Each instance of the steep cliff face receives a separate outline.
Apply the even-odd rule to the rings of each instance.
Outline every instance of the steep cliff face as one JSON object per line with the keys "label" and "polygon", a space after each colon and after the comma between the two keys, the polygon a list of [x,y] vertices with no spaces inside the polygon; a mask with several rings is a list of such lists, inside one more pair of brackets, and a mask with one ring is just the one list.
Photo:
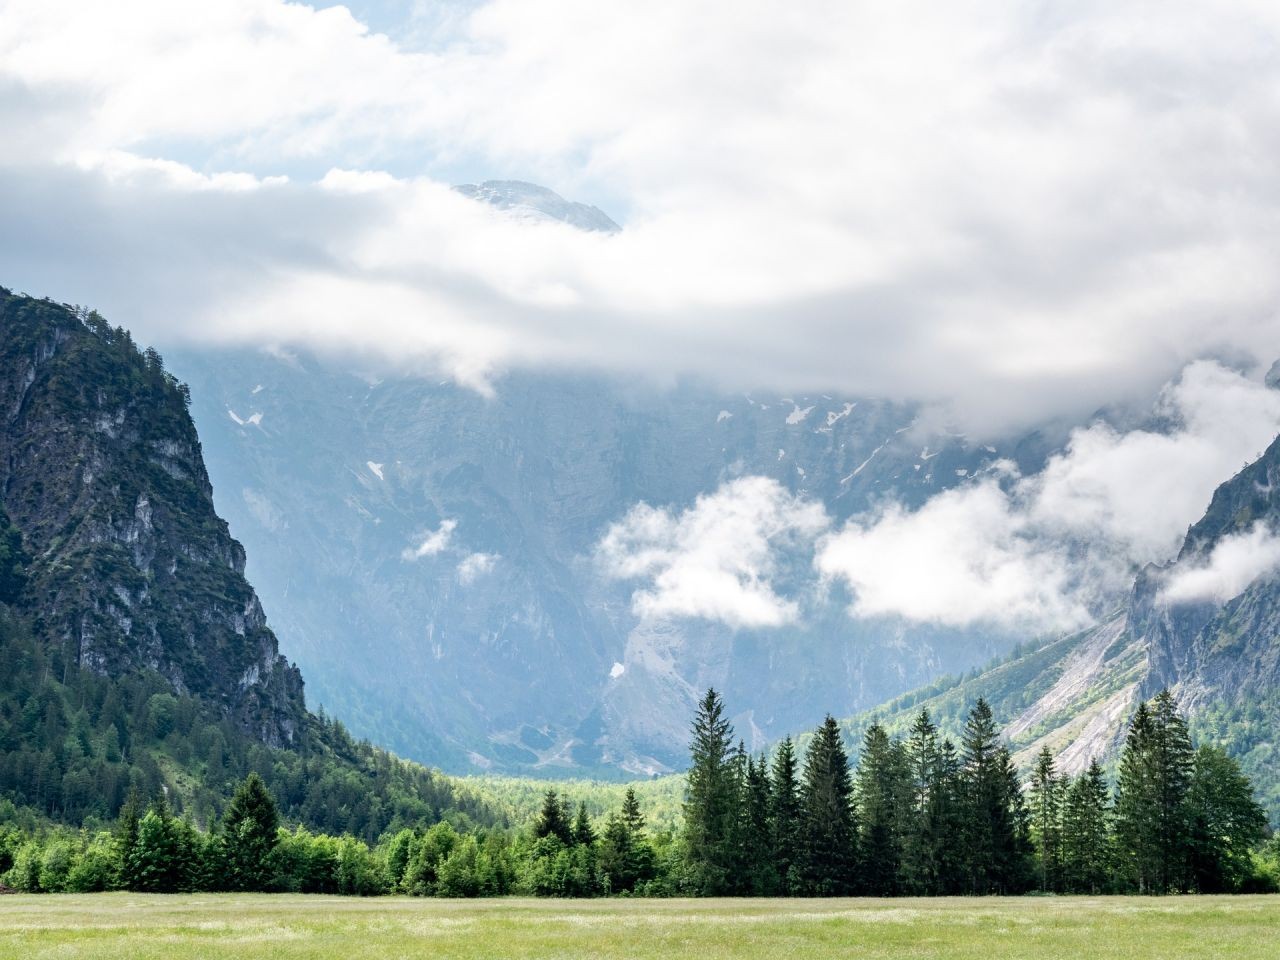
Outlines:
{"label": "steep cliff face", "polygon": [[217,705],[247,733],[274,747],[291,743],[304,720],[301,674],[280,655],[257,597],[244,577],[245,554],[216,513],[198,439],[188,411],[186,389],[164,371],[158,354],[138,351],[125,331],[112,328],[95,315],[0,290],[0,496],[28,558],[24,585],[17,599],[46,643],[62,645],[67,660],[107,676],[148,669],[164,676],[178,692],[194,694]]}

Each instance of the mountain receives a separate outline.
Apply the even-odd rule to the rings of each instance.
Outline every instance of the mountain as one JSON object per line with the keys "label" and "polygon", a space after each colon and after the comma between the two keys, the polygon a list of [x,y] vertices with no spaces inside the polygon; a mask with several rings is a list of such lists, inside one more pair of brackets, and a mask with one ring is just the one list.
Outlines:
{"label": "mountain", "polygon": [[393,819],[432,818],[454,808],[485,817],[483,806],[456,792],[446,779],[352,740],[339,723],[307,713],[299,671],[280,654],[256,594],[244,576],[245,552],[215,511],[201,444],[187,409],[189,390],[165,370],[158,352],[138,350],[127,332],[93,313],[0,290],[0,699],[0,796],[63,820],[113,816],[130,786],[148,793],[167,788],[175,805],[209,813],[224,800],[237,776],[257,768],[274,784],[290,816],[318,825],[376,835]]}
{"label": "mountain", "polygon": [[958,735],[965,711],[979,695],[989,700],[1023,766],[1046,745],[1067,772],[1080,772],[1092,758],[1114,760],[1135,704],[1168,687],[1189,717],[1194,735],[1224,746],[1239,759],[1273,816],[1280,812],[1280,541],[1280,441],[1278,437],[1259,458],[1218,488],[1203,518],[1191,527],[1175,560],[1142,570],[1124,606],[1095,628],[1048,642],[1021,647],[988,668],[920,689],[844,722],[846,734],[854,740],[873,719],[901,732],[921,708],[927,708],[951,736]]}
{"label": "mountain", "polygon": [[[193,387],[193,413],[203,436],[220,510],[249,549],[249,569],[286,651],[303,667],[314,700],[348,719],[354,730],[405,755],[458,772],[495,771],[622,776],[678,769],[684,764],[685,723],[698,692],[713,683],[744,710],[734,722],[756,746],[816,722],[827,708],[864,709],[947,672],[966,670],[1013,646],[1014,636],[851,620],[841,591],[795,597],[806,609],[801,623],[768,629],[732,628],[706,620],[644,620],[631,607],[635,584],[603,576],[596,547],[611,526],[641,502],[679,512],[738,477],[760,476],[822,504],[839,521],[887,495],[913,506],[1008,457],[1035,471],[1053,445],[1042,435],[990,446],[919,427],[912,406],[856,397],[729,395],[690,383],[666,390],[620,380],[558,374],[512,374],[499,382],[491,399],[456,384],[414,377],[365,375],[310,355],[238,350],[169,351],[170,362]],[[803,572],[783,566],[775,579],[783,590]]]}
{"label": "mountain", "polygon": [[569,201],[545,187],[521,181],[492,180],[477,184],[456,185],[455,190],[465,196],[491,205],[517,218],[538,222],[557,221],[590,232],[616,233],[622,228],[598,208],[578,202]]}

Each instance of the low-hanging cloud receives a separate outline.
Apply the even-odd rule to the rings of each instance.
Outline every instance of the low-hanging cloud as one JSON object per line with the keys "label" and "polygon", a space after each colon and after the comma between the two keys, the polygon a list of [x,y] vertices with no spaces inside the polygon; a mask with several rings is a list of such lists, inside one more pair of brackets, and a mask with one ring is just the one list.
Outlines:
{"label": "low-hanging cloud", "polygon": [[[1280,393],[1212,362],[1197,362],[1162,391],[1153,413],[1167,428],[1120,431],[1101,422],[1073,432],[1065,450],[1051,458],[1041,473],[1020,477],[1008,462],[972,483],[938,495],[914,512],[892,502],[849,523],[822,542],[815,562],[824,576],[844,581],[853,593],[852,611],[856,616],[895,615],[909,620],[963,626],[981,622],[1041,630],[1069,629],[1089,621],[1128,588],[1136,567],[1175,555],[1188,526],[1202,515],[1214,489],[1260,453],[1280,431]],[[1231,587],[1266,554],[1269,544],[1256,532],[1169,589],[1171,597]]]}
{"label": "low-hanging cloud", "polygon": [[1197,562],[1179,562],[1160,591],[1160,599],[1169,604],[1204,602],[1223,603],[1240,594],[1257,579],[1280,570],[1280,536],[1264,523],[1257,523],[1247,531],[1225,537],[1216,543],[1208,556]]}
{"label": "low-hanging cloud", "polygon": [[[1162,7],[1154,28],[1149,5],[1133,0],[1043,8],[1006,0],[882,5],[749,0],[726,19],[721,4],[672,0],[603,9],[587,0],[491,0],[410,43],[369,32],[349,11],[266,0],[85,4],[62,0],[0,0],[0,204],[2,284],[96,305],[145,340],[302,343],[451,375],[484,391],[514,365],[699,374],[739,386],[837,390],[940,402],[963,428],[992,432],[1147,394],[1189,360],[1211,354],[1269,362],[1276,347],[1280,276],[1272,267],[1280,188],[1271,158],[1280,123],[1270,92],[1280,81],[1280,13],[1246,0]],[[539,180],[605,208],[626,226],[613,237],[511,220],[447,189],[487,174]]]}
{"label": "low-hanging cloud", "polygon": [[596,550],[604,574],[618,580],[644,580],[648,585],[633,592],[632,609],[640,619],[698,618],[725,623],[732,627],[776,627],[796,619],[799,604],[778,594],[773,581],[782,557],[795,548],[805,548],[830,522],[823,505],[792,496],[773,478],[749,476],[728,482],[712,493],[700,496],[692,507],[681,511],[638,504],[621,520],[610,527]]}
{"label": "low-hanging cloud", "polygon": [[500,557],[495,553],[475,552],[466,556],[457,566],[457,574],[459,582],[463,585],[469,585],[481,577],[493,571]]}

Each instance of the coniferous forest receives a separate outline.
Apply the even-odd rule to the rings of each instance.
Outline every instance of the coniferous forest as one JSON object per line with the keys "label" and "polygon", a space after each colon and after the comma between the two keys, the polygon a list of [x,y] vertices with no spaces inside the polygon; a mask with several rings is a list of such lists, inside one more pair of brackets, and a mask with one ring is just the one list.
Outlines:
{"label": "coniferous forest", "polygon": [[677,831],[651,831],[632,789],[603,821],[547,792],[537,817],[527,826],[478,825],[466,817],[398,824],[371,841],[350,831],[315,834],[286,813],[256,770],[246,775],[221,813],[203,823],[172,811],[164,787],[145,797],[146,778],[135,778],[114,822],[75,829],[21,817],[10,802],[0,829],[0,881],[19,891],[269,891],[469,897],[517,894],[540,896],[928,896],[941,895],[1265,892],[1280,889],[1280,839],[1267,840],[1267,821],[1236,761],[1214,746],[1195,747],[1168,691],[1137,707],[1112,779],[1095,761],[1075,777],[1061,774],[1045,749],[1028,774],[1018,771],[985,700],[973,704],[958,743],[942,735],[923,709],[901,739],[875,723],[865,731],[854,762],[831,716],[799,747],[788,737],[769,754],[750,755],[735,738],[722,701],[713,689],[701,700],[693,723],[683,823]]}

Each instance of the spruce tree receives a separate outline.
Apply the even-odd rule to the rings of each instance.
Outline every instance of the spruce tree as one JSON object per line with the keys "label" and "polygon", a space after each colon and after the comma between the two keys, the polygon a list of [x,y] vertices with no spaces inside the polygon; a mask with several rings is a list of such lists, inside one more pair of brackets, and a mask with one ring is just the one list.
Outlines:
{"label": "spruce tree", "polygon": [[908,800],[902,838],[902,884],[904,892],[919,895],[932,892],[937,886],[939,825],[936,821],[936,795],[940,790],[940,760],[936,727],[926,709],[922,709],[913,722],[906,745]]}
{"label": "spruce tree", "polygon": [[554,837],[567,847],[573,845],[573,830],[563,805],[554,789],[548,789],[544,796],[543,804],[534,827],[534,834],[538,838]]}
{"label": "spruce tree", "polygon": [[902,746],[891,739],[879,724],[872,724],[865,733],[862,750],[854,780],[857,803],[863,890],[872,896],[892,896],[899,892],[906,801],[909,797],[907,760]]}
{"label": "spruce tree", "polygon": [[683,836],[687,884],[692,892],[704,895],[720,895],[728,892],[735,879],[733,869],[736,859],[737,782],[735,775],[735,755],[732,749],[733,728],[724,714],[724,704],[714,689],[709,689],[699,705],[692,725],[691,764],[687,777]]}
{"label": "spruce tree", "polygon": [[999,742],[999,734],[990,705],[979,697],[967,718],[963,741],[964,755],[962,781],[964,798],[964,856],[970,892],[977,894],[1020,892],[1028,882],[1031,867],[1029,861],[1031,853],[1028,815],[1015,767],[1007,750]]}
{"label": "spruce tree", "polygon": [[1108,887],[1113,861],[1112,849],[1110,797],[1105,777],[1097,761],[1093,760],[1087,770],[1071,782],[1065,794],[1062,819],[1062,853],[1063,887],[1069,893],[1099,894]]}
{"label": "spruce tree", "polygon": [[744,856],[743,873],[745,881],[743,892],[753,896],[763,896],[775,893],[778,886],[778,877],[772,854],[772,799],[766,759],[762,756],[757,759],[748,756],[741,828]]}
{"label": "spruce tree", "polygon": [[1267,816],[1254,798],[1252,786],[1240,769],[1238,762],[1217,746],[1201,745],[1195,753],[1192,777],[1187,797],[1188,813],[1188,848],[1191,881],[1198,892],[1209,893],[1238,891],[1253,869],[1250,850],[1266,836]]}
{"label": "spruce tree", "polygon": [[1054,892],[1061,890],[1062,856],[1061,841],[1064,785],[1057,773],[1054,759],[1047,746],[1042,748],[1032,773],[1030,788],[1031,829],[1036,851],[1037,880],[1041,891]]}
{"label": "spruce tree", "polygon": [[1171,694],[1164,690],[1148,704],[1140,704],[1132,720],[1121,758],[1117,782],[1116,823],[1117,845],[1131,882],[1141,893],[1163,893],[1183,888],[1189,880],[1186,846],[1189,825],[1186,801],[1191,779],[1193,753],[1185,722],[1178,714]]}
{"label": "spruce tree", "polygon": [[801,793],[803,814],[800,873],[802,891],[810,895],[838,896],[853,893],[857,879],[857,826],[852,795],[853,791],[848,759],[836,721],[829,715],[816,733],[806,753]]}
{"label": "spruce tree", "polygon": [[797,763],[792,740],[788,735],[779,746],[773,761],[772,770],[770,823],[772,830],[770,849],[780,893],[792,892],[792,868],[799,854],[802,820],[800,790],[797,778]]}
{"label": "spruce tree", "polygon": [[253,772],[239,785],[223,817],[221,844],[221,881],[225,888],[234,891],[264,891],[268,889],[274,873],[272,855],[278,840],[279,815],[275,802],[258,773]]}
{"label": "spruce tree", "polygon": [[574,845],[582,845],[589,846],[595,842],[596,838],[595,832],[592,826],[585,801],[580,801],[572,830],[573,841]]}

